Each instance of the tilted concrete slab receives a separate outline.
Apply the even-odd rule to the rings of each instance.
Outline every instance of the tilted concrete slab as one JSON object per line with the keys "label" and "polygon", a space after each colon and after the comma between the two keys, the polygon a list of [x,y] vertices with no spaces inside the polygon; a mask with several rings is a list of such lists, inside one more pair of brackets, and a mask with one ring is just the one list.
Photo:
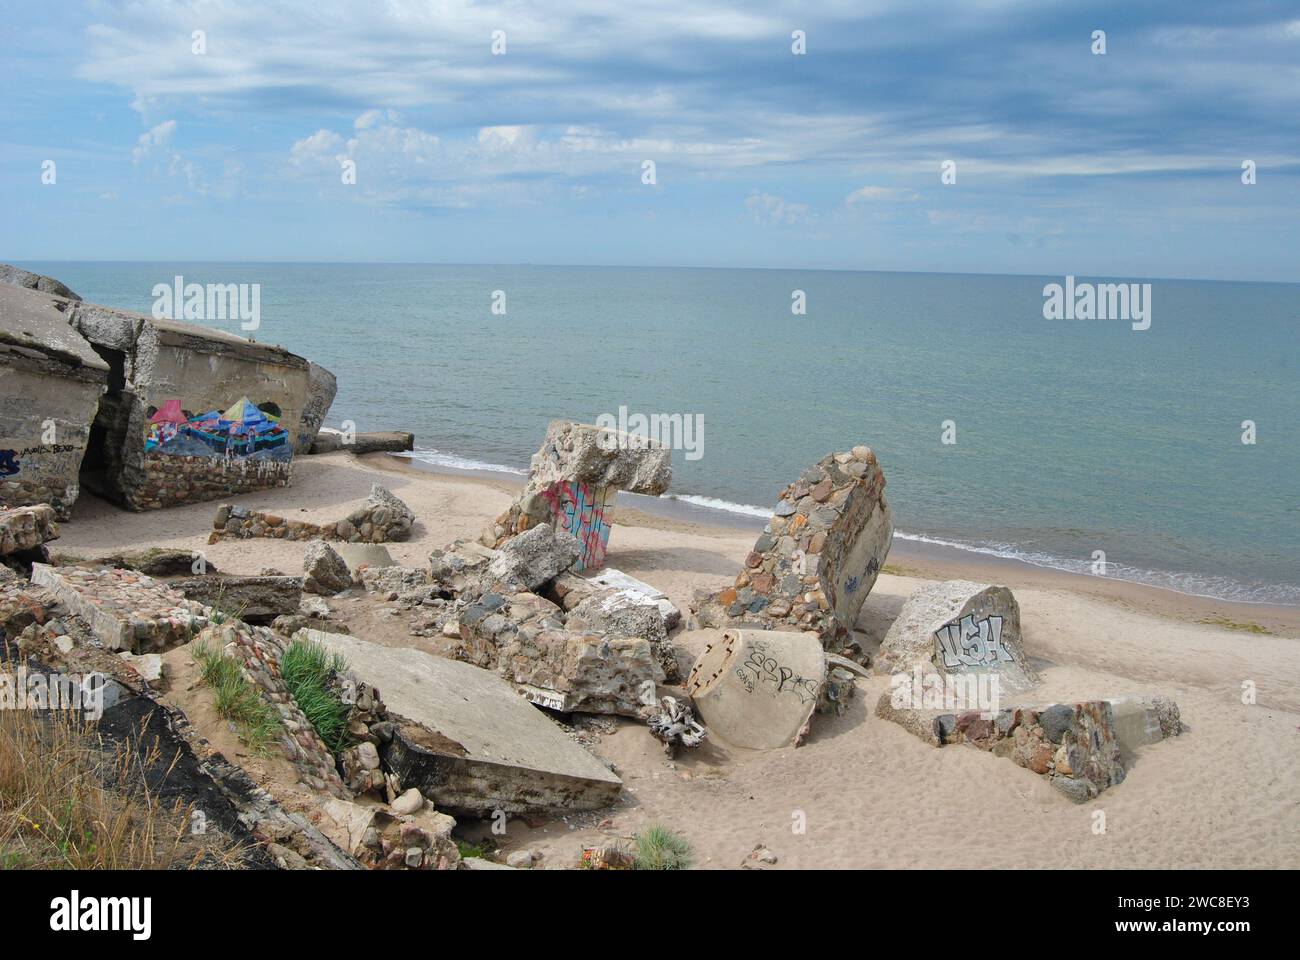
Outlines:
{"label": "tilted concrete slab", "polygon": [[402,725],[391,742],[382,747],[386,760],[401,777],[404,788],[417,787],[440,808],[482,815],[498,809],[512,814],[598,809],[616,800],[623,782],[498,676],[480,668],[408,648],[389,647],[345,635],[303,629],[294,636],[314,640],[345,657],[353,671],[379,688],[390,711],[415,723]]}
{"label": "tilted concrete slab", "polygon": [[74,615],[83,619],[108,649],[140,654],[165,650],[189,642],[193,635],[208,625],[207,608],[148,576],[116,568],[96,570],[77,567],[56,568],[38,563],[33,565],[31,583],[44,587]]}

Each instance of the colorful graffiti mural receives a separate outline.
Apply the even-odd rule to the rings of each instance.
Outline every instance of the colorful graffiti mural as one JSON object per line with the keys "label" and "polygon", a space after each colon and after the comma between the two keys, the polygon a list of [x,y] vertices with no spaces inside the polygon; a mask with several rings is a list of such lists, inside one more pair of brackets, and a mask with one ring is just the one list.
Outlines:
{"label": "colorful graffiti mural", "polygon": [[564,481],[542,491],[559,526],[577,538],[582,547],[582,554],[574,569],[581,570],[602,565],[605,558],[611,527],[613,505],[617,491],[614,487],[593,488],[583,483]]}
{"label": "colorful graffiti mural", "polygon": [[179,400],[167,399],[160,408],[149,408],[146,429],[146,452],[180,456],[202,456],[216,459],[289,461],[293,455],[288,432],[281,424],[278,409],[272,404],[255,405],[245,396],[225,411],[214,409],[196,415],[182,409]]}

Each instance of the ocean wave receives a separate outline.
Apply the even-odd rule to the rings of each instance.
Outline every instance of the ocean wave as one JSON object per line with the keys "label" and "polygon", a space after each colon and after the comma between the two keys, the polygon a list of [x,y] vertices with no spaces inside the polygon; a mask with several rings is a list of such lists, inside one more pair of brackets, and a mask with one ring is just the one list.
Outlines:
{"label": "ocean wave", "polygon": [[772,514],[772,509],[728,501],[712,497],[689,494],[661,494],[660,499],[677,501],[715,510],[761,518],[769,518]]}
{"label": "ocean wave", "polygon": [[522,476],[526,476],[527,471],[499,464],[464,457],[454,454],[441,452],[435,449],[419,449],[393,454],[437,466],[470,471],[493,472]]}

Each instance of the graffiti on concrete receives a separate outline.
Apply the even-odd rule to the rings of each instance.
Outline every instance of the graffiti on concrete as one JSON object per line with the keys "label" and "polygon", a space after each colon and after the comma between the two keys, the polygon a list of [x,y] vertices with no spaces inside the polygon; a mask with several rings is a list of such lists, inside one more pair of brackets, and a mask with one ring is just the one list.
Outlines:
{"label": "graffiti on concrete", "polygon": [[989,667],[1000,661],[1010,662],[1014,659],[1002,643],[1003,616],[988,616],[977,622],[973,615],[967,615],[959,621],[947,624],[936,631],[945,667],[950,668],[975,667]]}
{"label": "graffiti on concrete", "polygon": [[753,693],[761,685],[766,685],[776,694],[791,693],[803,703],[815,701],[820,691],[820,682],[797,675],[768,653],[766,646],[760,642],[754,642],[745,661],[736,668],[736,674],[748,692]]}
{"label": "graffiti on concrete", "polygon": [[611,528],[610,515],[616,491],[613,487],[593,488],[583,483],[566,481],[552,485],[541,492],[550,506],[552,516],[558,519],[560,527],[578,539],[583,552],[574,568],[577,570],[600,566],[604,562]]}
{"label": "graffiti on concrete", "polygon": [[168,399],[159,407],[150,407],[147,412],[146,435],[146,453],[180,456],[201,456],[215,459],[289,461],[293,453],[288,431],[281,425],[279,408],[273,403],[253,404],[246,396],[225,410],[215,409],[196,414],[181,408],[180,400]]}

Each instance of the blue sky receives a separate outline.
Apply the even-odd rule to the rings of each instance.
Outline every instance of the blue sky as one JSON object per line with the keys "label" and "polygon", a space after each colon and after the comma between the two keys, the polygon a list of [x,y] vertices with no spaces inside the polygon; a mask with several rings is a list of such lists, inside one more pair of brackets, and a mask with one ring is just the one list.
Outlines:
{"label": "blue sky", "polygon": [[[782,3],[658,0],[648,4],[403,2],[0,2],[0,67],[7,82],[0,108],[0,260],[339,260],[732,266],[1300,280],[1300,8],[1293,3],[1150,2]],[[1242,184],[1242,161],[1256,163],[1257,184]],[[1106,31],[1106,55],[1092,53],[1094,30]],[[956,164],[956,184],[941,184],[941,164]],[[806,54],[791,52],[794,30],[805,31]],[[356,184],[342,183],[343,160],[355,162]],[[655,161],[656,184],[641,182],[646,160]],[[56,183],[40,180],[46,160],[55,161]],[[193,52],[195,30],[204,31],[206,53]],[[497,30],[505,33],[505,53],[491,52]]]}

